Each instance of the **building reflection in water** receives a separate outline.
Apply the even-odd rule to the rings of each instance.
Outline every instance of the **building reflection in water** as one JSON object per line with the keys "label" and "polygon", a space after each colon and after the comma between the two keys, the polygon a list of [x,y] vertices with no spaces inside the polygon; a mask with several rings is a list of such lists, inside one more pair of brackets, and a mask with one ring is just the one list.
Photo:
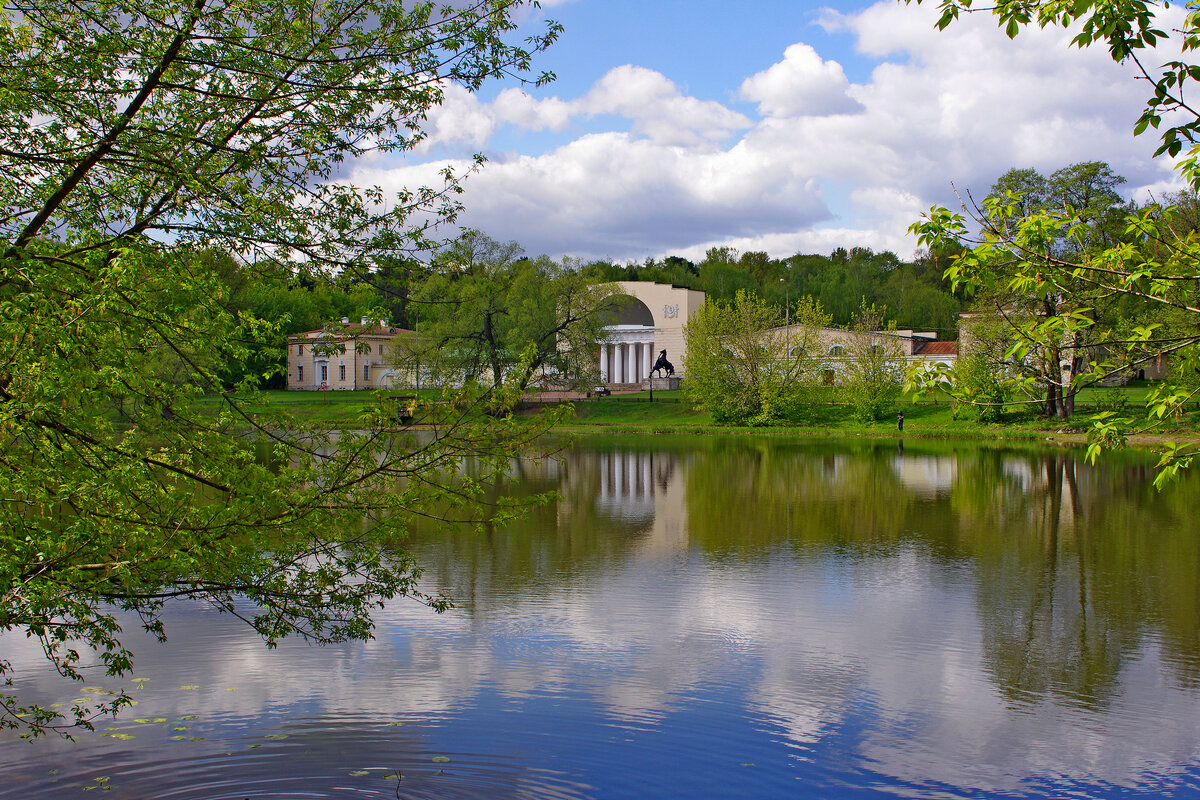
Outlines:
{"label": "building reflection in water", "polygon": [[899,451],[893,462],[892,468],[901,484],[916,496],[922,498],[931,498],[947,494],[952,490],[957,473],[957,459],[953,456],[904,455],[902,442],[899,447]]}
{"label": "building reflection in water", "polygon": [[597,517],[614,521],[637,531],[639,535],[637,549],[644,553],[673,553],[688,548],[683,459],[674,453],[624,450],[600,452],[575,452],[568,459],[567,477],[563,486],[563,513],[571,513],[569,506],[580,496],[594,493],[593,509]]}

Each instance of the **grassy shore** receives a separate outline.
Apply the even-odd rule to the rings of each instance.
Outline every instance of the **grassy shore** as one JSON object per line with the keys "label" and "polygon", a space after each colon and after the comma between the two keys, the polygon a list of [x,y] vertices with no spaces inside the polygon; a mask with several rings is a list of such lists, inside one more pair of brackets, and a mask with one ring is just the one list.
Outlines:
{"label": "grassy shore", "polygon": [[[692,409],[677,392],[655,392],[653,403],[646,392],[576,402],[576,419],[563,428],[575,432],[646,432],[663,433],[715,431],[726,433],[736,431],[787,435],[896,437],[1046,440],[1085,442],[1092,414],[1111,409],[1137,419],[1147,392],[1143,386],[1119,389],[1118,393],[1106,389],[1080,398],[1075,415],[1070,421],[1040,417],[1033,408],[1007,410],[1001,421],[989,423],[955,416],[952,402],[946,397],[900,402],[895,409],[904,413],[904,429],[901,435],[894,415],[880,421],[864,422],[854,418],[848,407],[831,403],[818,407],[812,417],[789,424],[764,428],[729,427],[715,424],[708,414]],[[1134,439],[1135,443],[1154,444],[1167,439],[1200,441],[1200,410],[1191,410],[1179,420],[1172,420]]]}
{"label": "grassy shore", "polygon": [[[895,416],[877,422],[863,422],[853,418],[848,408],[832,402],[817,405],[812,416],[787,425],[753,428],[717,425],[706,412],[692,408],[679,392],[663,392],[626,394],[576,401],[574,419],[560,428],[567,433],[725,433],[748,432],[761,435],[847,436],[899,437]],[[906,417],[903,434],[906,438],[956,438],[1084,441],[1091,415],[1101,410],[1117,410],[1137,419],[1148,390],[1144,385],[1084,392],[1077,402],[1076,416],[1068,421],[1038,417],[1034,409],[1009,409],[1001,422],[983,423],[968,419],[955,419],[950,400],[945,397],[902,402],[896,407]],[[277,391],[264,393],[267,406],[284,409],[300,418],[333,428],[356,428],[363,408],[376,402],[377,393],[368,391],[291,392]],[[1200,441],[1200,410],[1191,410],[1176,420],[1172,420],[1151,432],[1135,439],[1135,443],[1152,444],[1169,439]],[[521,411],[526,414],[536,413],[536,404]]]}

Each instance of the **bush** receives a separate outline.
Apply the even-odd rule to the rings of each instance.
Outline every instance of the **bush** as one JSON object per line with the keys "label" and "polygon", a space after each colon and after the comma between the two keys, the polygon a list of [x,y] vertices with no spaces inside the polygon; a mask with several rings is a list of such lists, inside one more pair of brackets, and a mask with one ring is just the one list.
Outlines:
{"label": "bush", "polygon": [[955,419],[973,419],[983,422],[995,422],[1003,418],[1004,404],[1009,400],[1009,393],[1002,379],[984,353],[978,351],[969,354],[958,362],[955,369],[955,384],[956,388],[953,415]]}
{"label": "bush", "polygon": [[731,302],[709,301],[689,320],[684,332],[686,343],[684,396],[695,406],[709,412],[716,423],[762,426],[799,418],[812,405],[817,373],[815,355],[819,346],[819,328],[828,324],[829,319],[814,301],[806,299],[797,304],[791,329],[782,332],[780,312],[754,295],[739,290]]}

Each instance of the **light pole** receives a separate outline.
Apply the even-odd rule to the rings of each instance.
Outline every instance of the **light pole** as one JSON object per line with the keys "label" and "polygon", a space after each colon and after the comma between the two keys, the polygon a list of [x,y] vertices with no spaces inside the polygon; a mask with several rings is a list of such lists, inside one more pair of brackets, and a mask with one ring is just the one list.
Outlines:
{"label": "light pole", "polygon": [[791,356],[790,345],[790,286],[787,282],[785,277],[780,277],[780,282],[785,284],[785,342],[787,346],[787,353],[789,360]]}
{"label": "light pole", "polygon": [[785,326],[790,326],[790,285],[788,285],[785,278],[781,276],[780,282],[785,284]]}

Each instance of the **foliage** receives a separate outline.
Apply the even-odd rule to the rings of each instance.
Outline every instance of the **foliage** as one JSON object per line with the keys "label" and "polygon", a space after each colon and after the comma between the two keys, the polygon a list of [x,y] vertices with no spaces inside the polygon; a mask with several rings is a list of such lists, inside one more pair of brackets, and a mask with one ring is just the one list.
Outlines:
{"label": "foliage", "polygon": [[[1109,376],[1089,370],[1090,361],[1103,355],[1106,344],[1121,327],[1130,310],[1084,281],[1065,277],[1056,284],[1038,287],[1025,284],[1017,278],[1022,269],[1032,268],[1036,275],[1051,272],[1055,263],[1085,260],[1123,238],[1123,226],[1115,221],[1128,212],[1114,188],[1125,181],[1102,162],[1084,162],[1059,169],[1046,179],[1034,170],[1011,170],[999,178],[982,206],[997,237],[1020,235],[1022,223],[1037,219],[1037,238],[1025,243],[1021,262],[1005,258],[1002,247],[991,277],[975,286],[975,296],[995,324],[982,340],[999,343],[1006,335],[1012,347],[1000,356],[998,345],[991,345],[993,364],[1004,363],[1009,388],[1024,394],[1030,403],[1042,402],[1045,416],[1071,417],[1078,391]],[[1072,318],[1089,321],[1068,331]],[[985,315],[976,315],[977,328]]]}
{"label": "foliage", "polygon": [[613,307],[614,287],[592,284],[568,258],[557,264],[544,256],[529,260],[516,242],[500,243],[479,232],[469,231],[441,252],[427,278],[419,285],[410,302],[424,310],[422,332],[424,360],[441,384],[482,381],[494,387],[514,382],[517,389],[524,389],[536,382],[562,388],[591,388],[598,380],[598,360],[595,349]]}
{"label": "foliage", "polygon": [[1085,253],[1116,243],[1123,237],[1125,215],[1133,208],[1125,204],[1116,189],[1125,182],[1125,178],[1114,173],[1108,163],[1097,161],[1074,163],[1057,170],[1047,178],[1034,169],[1011,169],[997,179],[988,195],[991,201],[1013,203],[1013,213],[1004,220],[1008,225],[1042,211],[1062,211],[1075,214],[1080,224],[1067,230],[1064,236],[1055,242],[1052,251],[1056,256]]}
{"label": "foliage", "polygon": [[960,354],[949,382],[955,401],[955,417],[972,417],[982,422],[995,422],[1003,416],[1003,406],[1009,400],[1011,388],[1010,378],[1024,365],[1014,363],[1006,357],[1012,331],[1007,321],[999,315],[983,314],[973,316],[962,328],[963,334],[960,340]]}
{"label": "foliage", "polygon": [[732,302],[709,301],[689,320],[684,330],[686,348],[684,393],[691,403],[709,412],[716,423],[767,425],[780,420],[796,419],[811,405],[813,388],[817,385],[820,348],[820,328],[829,324],[829,318],[812,298],[803,298],[790,313],[791,325],[783,329],[780,312],[755,296],[739,290]]}
{"label": "foliage", "polygon": [[[122,645],[119,619],[134,618],[161,637],[160,609],[171,598],[194,598],[246,619],[269,643],[292,632],[322,642],[370,636],[372,611],[388,598],[406,594],[442,609],[447,600],[418,586],[419,568],[395,545],[414,516],[436,515],[476,522],[511,516],[513,502],[483,503],[481,487],[544,427],[478,413],[510,404],[514,396],[455,394],[425,411],[433,432],[418,439],[400,435],[383,402],[364,411],[357,432],[325,433],[278,413],[249,417],[242,396],[255,397],[254,352],[278,340],[281,328],[235,306],[228,268],[213,251],[319,284],[333,268],[360,269],[369,253],[403,253],[425,246],[429,227],[453,215],[458,176],[390,198],[338,178],[341,161],[371,149],[402,150],[421,140],[421,123],[449,80],[474,90],[490,77],[527,74],[532,53],[552,42],[558,27],[522,44],[509,43],[516,3],[499,0],[403,6],[389,2],[268,3],[254,0],[118,3],[9,3],[0,22],[0,386],[0,629],[36,637],[53,667],[78,680],[93,660],[112,675],[130,670],[134,656]],[[74,709],[74,718],[21,700],[12,688],[0,695],[0,724],[34,735],[114,711],[129,698]],[[242,375],[239,395],[224,390],[232,374]],[[11,665],[0,657],[0,673],[12,687]]]}
{"label": "foliage", "polygon": [[[1068,307],[1046,314],[1022,330],[1018,350],[1037,347],[1050,354],[1064,346],[1073,351],[1068,370],[1060,380],[1050,382],[1049,404],[1059,386],[1058,412],[1069,411],[1060,391],[1121,375],[1151,358],[1194,360],[1200,341],[1200,304],[1195,296],[1200,260],[1200,242],[1175,210],[1151,207],[1128,215],[1121,242],[1082,235],[1096,231],[1085,204],[1066,204],[1061,211],[1023,215],[1016,212],[1012,194],[988,204],[974,214],[983,229],[972,250],[946,272],[957,285],[978,286],[1004,281],[1011,291],[1071,302]],[[1129,62],[1154,89],[1134,127],[1134,134],[1161,128],[1161,144],[1155,155],[1177,156],[1190,147],[1177,166],[1194,190],[1200,183],[1196,139],[1200,129],[1200,114],[1184,100],[1186,86],[1200,75],[1196,67],[1183,59],[1200,45],[1200,14],[1189,8],[1180,27],[1169,34],[1158,26],[1157,15],[1167,4],[1135,0],[1104,3],[1093,0],[1037,0],[1031,3],[1004,2],[988,8],[1011,38],[1027,24],[1073,26],[1078,32],[1072,41],[1080,48],[1103,42],[1116,62]],[[937,207],[912,228],[925,243],[969,240],[965,217]],[[1178,412],[1197,390],[1167,381],[1147,401],[1146,420],[1150,425]],[[1119,445],[1135,422],[1108,410],[1094,418],[1092,458],[1105,446]],[[1129,307],[1128,324],[1098,331],[1093,298],[1111,298]],[[1177,43],[1182,57],[1153,69],[1142,62],[1144,48]],[[972,0],[941,0],[938,27],[944,28],[972,7]],[[1169,448],[1160,467],[1160,480],[1176,474],[1178,465],[1191,461],[1190,449]],[[1051,246],[1055,240],[1081,243],[1073,252],[1056,252]]]}
{"label": "foliage", "polygon": [[942,275],[949,258],[962,247],[952,245],[942,249],[922,250],[908,263],[889,251],[875,252],[868,248],[837,249],[830,255],[800,254],[774,259],[757,250],[739,254],[732,247],[711,247],[699,265],[672,255],[659,262],[648,258],[644,263],[621,266],[596,261],[583,267],[584,274],[596,281],[640,280],[662,282],[704,291],[709,301],[731,302],[739,289],[755,294],[782,311],[792,299],[811,296],[831,315],[832,324],[844,328],[851,323],[862,299],[888,309],[889,317],[900,328],[938,332],[942,339],[952,339],[957,333],[957,314],[967,308],[964,294],[952,292]]}
{"label": "foliage", "polygon": [[846,357],[842,364],[841,382],[844,396],[857,419],[867,421],[883,419],[894,411],[904,387],[903,349],[900,339],[894,334],[895,326],[883,323],[887,312],[863,301],[851,327],[846,349]]}
{"label": "foliage", "polygon": [[982,422],[995,422],[1002,418],[1004,403],[1008,400],[1009,392],[1001,377],[996,374],[982,353],[972,352],[961,358],[956,365],[954,376],[954,385],[957,390],[955,396],[955,416],[960,417],[969,415]]}
{"label": "foliage", "polygon": [[[1200,339],[1200,306],[1195,299],[1197,240],[1193,234],[1177,236],[1172,209],[1149,208],[1129,216],[1122,241],[1111,246],[1087,247],[1089,223],[1073,207],[1038,211],[1022,218],[1019,197],[989,197],[972,220],[981,230],[976,238],[969,235],[966,217],[936,208],[913,228],[922,242],[967,241],[975,246],[963,252],[946,273],[955,284],[992,299],[995,314],[1008,320],[1013,337],[1005,356],[1010,363],[1026,367],[1008,378],[1009,387],[1029,395],[1042,390],[1046,415],[1071,416],[1078,392],[1084,387],[1125,377],[1140,364],[1168,356],[1180,364],[1192,360]],[[1151,422],[1174,412],[1195,395],[1195,390],[1171,381],[1148,399],[1147,411]],[[1101,443],[1119,444],[1133,420],[1110,413],[1095,419],[1094,438]],[[1065,248],[1062,242],[1076,242],[1075,248]]]}

